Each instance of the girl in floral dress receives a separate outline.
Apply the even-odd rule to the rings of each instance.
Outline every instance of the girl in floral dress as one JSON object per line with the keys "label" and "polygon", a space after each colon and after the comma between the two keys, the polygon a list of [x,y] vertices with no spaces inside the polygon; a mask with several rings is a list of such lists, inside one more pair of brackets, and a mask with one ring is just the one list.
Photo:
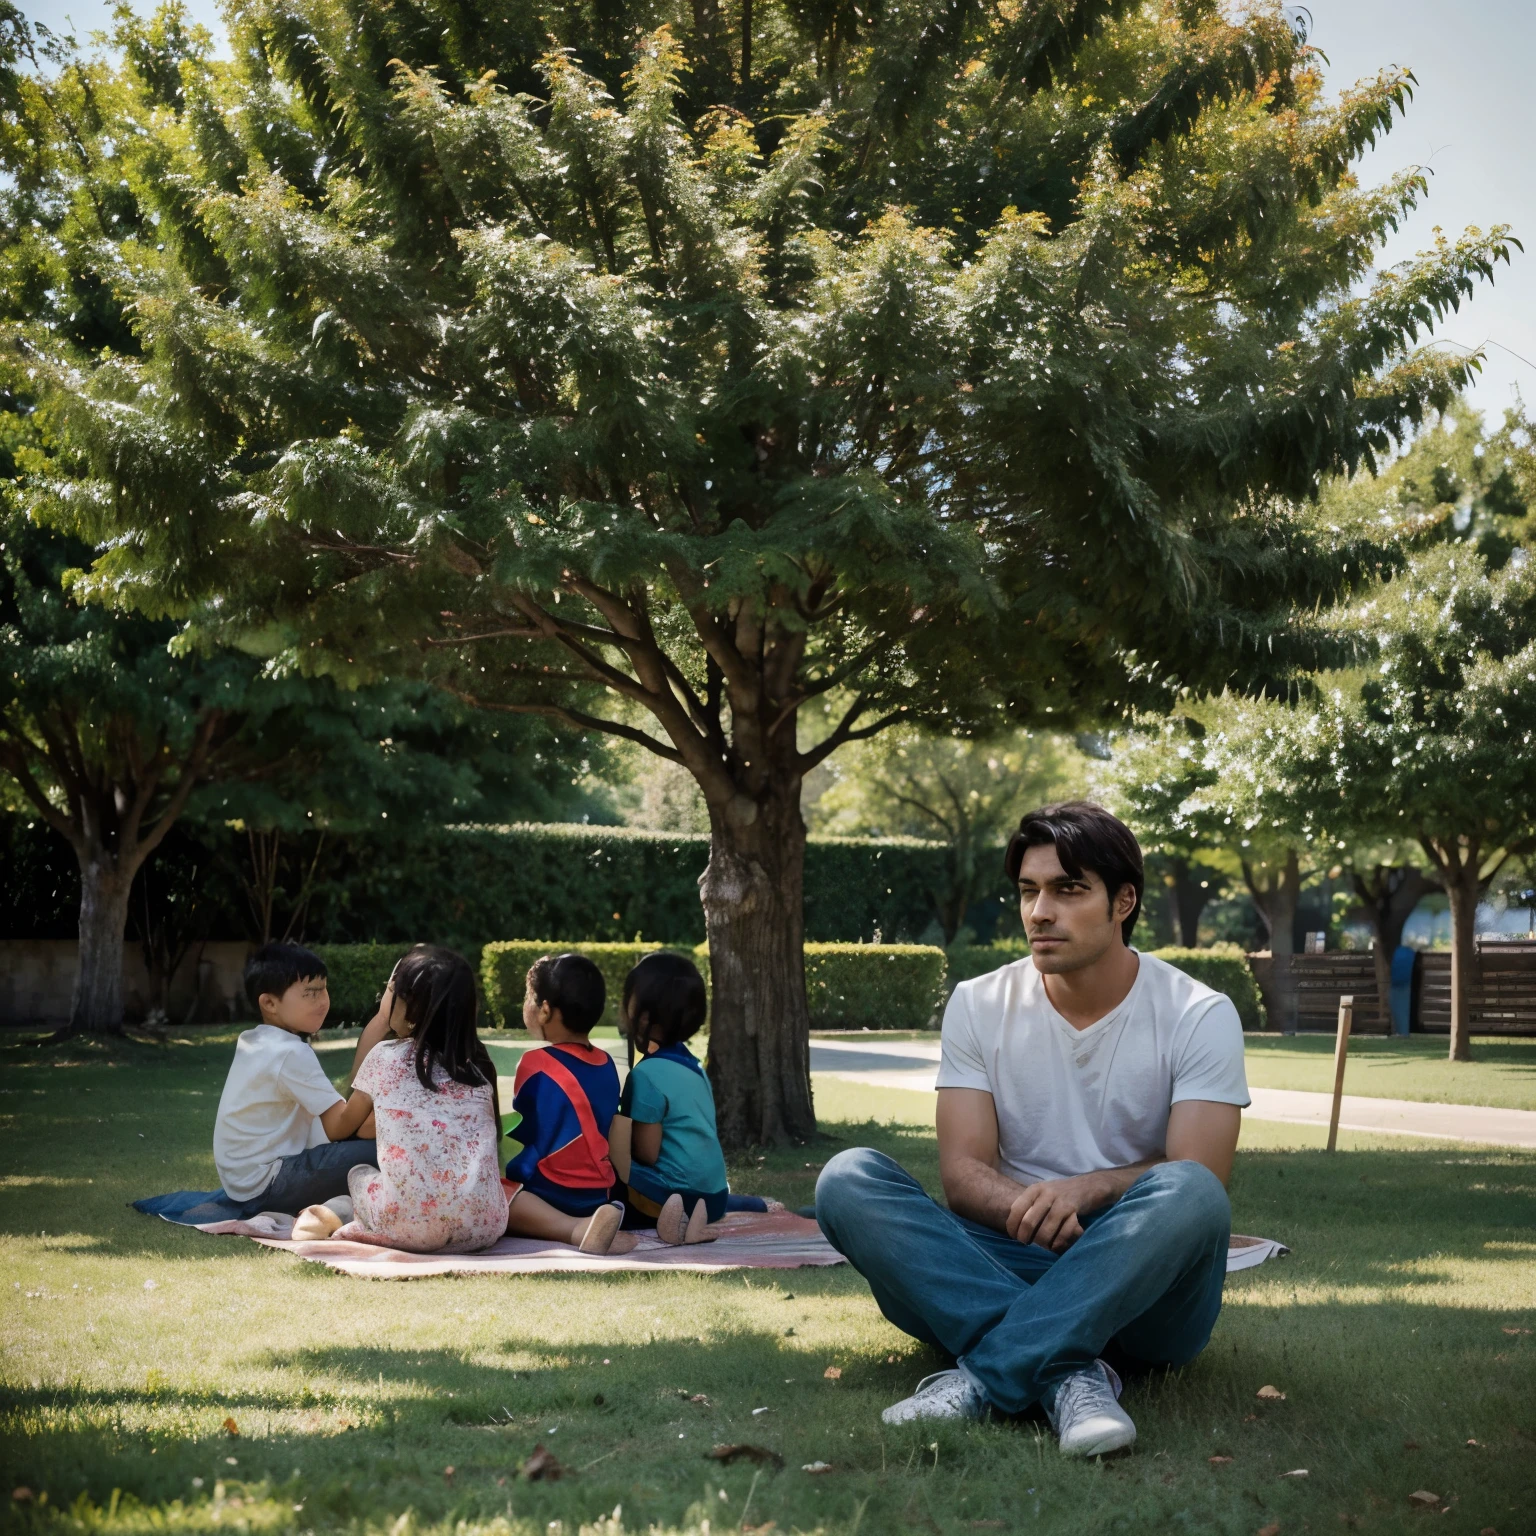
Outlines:
{"label": "girl in floral dress", "polygon": [[477,998],[473,970],[464,958],[447,949],[422,945],[411,950],[397,965],[375,1021],[389,1031],[368,1051],[354,1077],[353,1090],[372,1097],[380,1166],[358,1165],[348,1179],[354,1219],[333,1236],[416,1252],[466,1253],[490,1247],[506,1232],[508,1204],[499,1169],[500,1114],[494,1066],[476,1031]]}

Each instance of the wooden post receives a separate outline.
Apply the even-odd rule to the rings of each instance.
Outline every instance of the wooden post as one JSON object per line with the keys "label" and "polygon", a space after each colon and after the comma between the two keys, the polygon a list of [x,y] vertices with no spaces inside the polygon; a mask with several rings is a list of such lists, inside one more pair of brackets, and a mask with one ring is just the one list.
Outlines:
{"label": "wooden post", "polygon": [[1335,1058],[1335,1078],[1327,1144],[1327,1151],[1334,1152],[1336,1145],[1349,1039],[1351,1030],[1354,999],[1352,995],[1340,996],[1338,1012]]}

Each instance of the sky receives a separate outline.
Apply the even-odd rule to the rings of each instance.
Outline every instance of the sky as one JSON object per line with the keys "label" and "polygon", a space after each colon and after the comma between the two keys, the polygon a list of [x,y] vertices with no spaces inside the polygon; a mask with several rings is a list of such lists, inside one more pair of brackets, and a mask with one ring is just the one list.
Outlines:
{"label": "sky", "polygon": [[[1483,371],[1468,393],[1493,426],[1518,389],[1536,407],[1536,170],[1532,164],[1528,123],[1531,65],[1536,59],[1536,2],[1524,0],[1310,0],[1311,40],[1327,57],[1331,93],[1396,63],[1410,67],[1419,82],[1407,114],[1358,168],[1367,185],[1381,181],[1405,166],[1419,164],[1432,172],[1428,197],[1381,254],[1384,265],[1404,260],[1432,243],[1437,225],[1453,236],[1469,225],[1508,224],[1530,247],[1438,329],[1435,340],[1448,346],[1485,348]],[[78,36],[108,24],[111,0],[21,0],[27,17],[58,29],[71,18]],[[192,15],[221,31],[214,0],[187,0]]]}

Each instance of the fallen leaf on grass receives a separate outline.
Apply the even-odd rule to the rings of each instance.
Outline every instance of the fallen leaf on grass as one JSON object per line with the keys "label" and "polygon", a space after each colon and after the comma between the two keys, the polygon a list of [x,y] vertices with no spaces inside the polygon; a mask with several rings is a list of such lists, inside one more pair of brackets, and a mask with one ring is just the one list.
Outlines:
{"label": "fallen leaf on grass", "polygon": [[11,1497],[15,1503],[29,1503],[35,1498],[33,1492],[29,1487],[23,1486],[14,1487]]}
{"label": "fallen leaf on grass", "polygon": [[1214,1455],[1208,1458],[1209,1465],[1216,1466],[1228,1465],[1233,1462],[1233,1458],[1229,1456],[1219,1455]]}
{"label": "fallen leaf on grass", "polygon": [[1480,1531],[1479,1536],[1499,1536],[1498,1531],[1493,1527],[1489,1526],[1484,1528]]}
{"label": "fallen leaf on grass", "polygon": [[743,1533],[754,1533],[754,1536],[765,1536],[776,1529],[776,1521],[771,1520],[759,1525],[743,1524],[740,1528]]}
{"label": "fallen leaf on grass", "polygon": [[1531,1330],[1527,1328],[1506,1326],[1501,1329],[1504,1334],[1512,1337],[1525,1336],[1530,1335]]}
{"label": "fallen leaf on grass", "polygon": [[1309,1473],[1308,1469],[1294,1469],[1283,1473],[1279,1475],[1284,1478],[1295,1478],[1297,1479],[1309,1477]]}
{"label": "fallen leaf on grass", "polygon": [[1274,1386],[1267,1384],[1259,1389],[1256,1395],[1259,1400],[1270,1401],[1282,1401],[1286,1400],[1286,1394]]}
{"label": "fallen leaf on grass", "polygon": [[1480,1448],[1479,1442],[1474,1438],[1470,1438],[1465,1442],[1466,1448]]}
{"label": "fallen leaf on grass", "polygon": [[1257,1533],[1257,1536],[1280,1536],[1281,1525],[1277,1522],[1261,1528]]}
{"label": "fallen leaf on grass", "polygon": [[1440,1496],[1430,1491],[1421,1489],[1409,1494],[1409,1502],[1417,1507],[1425,1509],[1436,1507],[1440,1504]]}
{"label": "fallen leaf on grass", "polygon": [[828,1366],[823,1373],[824,1379],[836,1381],[840,1379],[842,1374],[841,1368],[834,1366]]}
{"label": "fallen leaf on grass", "polygon": [[541,1444],[535,1446],[534,1451],[520,1467],[519,1472],[527,1481],[557,1480],[571,1471]]}
{"label": "fallen leaf on grass", "polygon": [[833,1471],[833,1464],[819,1460],[808,1464],[803,1464],[802,1471],[815,1476]]}
{"label": "fallen leaf on grass", "polygon": [[740,1459],[747,1459],[760,1463],[771,1463],[777,1466],[783,1466],[782,1456],[767,1448],[747,1443],[716,1444],[707,1454],[707,1458],[728,1464]]}
{"label": "fallen leaf on grass", "polygon": [[237,1423],[233,1417],[226,1417],[222,1426],[231,1438],[236,1438],[239,1434],[239,1429]]}
{"label": "fallen leaf on grass", "polygon": [[452,1464],[443,1468],[443,1475],[446,1481],[451,1481],[455,1475],[456,1469]]}

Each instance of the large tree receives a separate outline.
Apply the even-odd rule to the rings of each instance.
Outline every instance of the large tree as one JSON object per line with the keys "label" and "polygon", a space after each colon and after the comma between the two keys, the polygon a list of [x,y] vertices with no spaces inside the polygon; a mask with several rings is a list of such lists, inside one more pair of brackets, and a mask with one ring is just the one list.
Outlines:
{"label": "large tree", "polygon": [[701,885],[715,989],[710,1069],[728,1145],[813,1131],[801,949],[802,779],[843,744],[916,719],[946,730],[1051,726],[1170,689],[1262,680],[1290,604],[1330,597],[1351,573],[1335,542],[1290,515],[1323,473],[1369,461],[1463,378],[1465,363],[1410,352],[1416,336],[1505,256],[1505,235],[1475,233],[1366,283],[1373,254],[1425,186],[1416,170],[1364,191],[1349,167],[1407,101],[1409,75],[1390,70],[1328,102],[1316,57],[1271,6],[1234,20],[1217,0],[975,0],[895,8],[758,0],[727,25],[721,6],[576,8],[394,0],[238,0],[229,13],[235,60],[222,66],[166,19],[125,32],[134,117],[91,145],[94,162],[132,194],[140,229],[102,273],[131,315],[135,354],[87,357],[34,328],[27,339],[101,485],[71,511],[102,549],[89,588],[104,599],[177,614],[192,631],[257,634],[277,662],[350,680],[410,672],[486,705],[619,735],[687,768],[708,804],[713,852]]}

